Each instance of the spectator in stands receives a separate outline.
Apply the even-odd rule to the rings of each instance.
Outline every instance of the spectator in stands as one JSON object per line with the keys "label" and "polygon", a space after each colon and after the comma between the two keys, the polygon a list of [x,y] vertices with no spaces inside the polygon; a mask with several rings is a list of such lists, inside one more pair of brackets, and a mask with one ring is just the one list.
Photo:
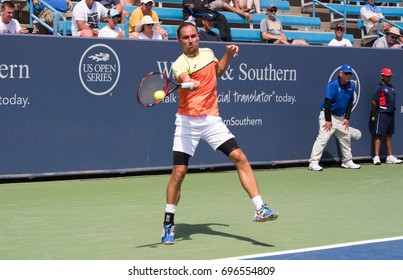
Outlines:
{"label": "spectator in stands", "polygon": [[[152,18],[150,16],[146,15],[141,19],[141,23],[135,27],[135,33],[132,38],[139,39],[146,39],[161,40],[163,39],[160,33],[156,31],[155,31],[157,26],[161,24],[158,22],[154,22]],[[137,33],[139,35],[136,37]]]}
{"label": "spectator in stands", "polygon": [[401,34],[398,28],[396,27],[392,27],[386,32],[386,35],[379,38],[375,41],[372,47],[375,48],[396,48],[401,49],[403,45],[402,44],[399,40],[401,38]]}
{"label": "spectator in stands", "polygon": [[[195,20],[197,26],[200,27],[202,26],[201,20],[204,14],[212,12],[209,7],[209,5],[208,0],[183,0],[183,17],[185,21],[190,20]],[[190,16],[194,17],[190,19],[189,18]]]}
{"label": "spectator in stands", "polygon": [[122,5],[120,0],[95,0],[98,1],[105,7],[109,10],[113,8],[113,9],[118,10],[121,16],[121,20],[119,23],[125,24],[125,18],[129,16],[128,12],[123,9]]}
{"label": "spectator in stands", "polygon": [[98,37],[119,38],[124,38],[125,35],[123,30],[118,26],[116,25],[120,22],[121,18],[119,11],[115,9],[111,9],[109,10],[108,11],[108,16],[107,18],[108,22],[107,26],[103,27],[99,32]]}
{"label": "spectator in stands", "polygon": [[306,45],[310,45],[304,40],[297,40],[287,39],[283,31],[282,24],[280,20],[275,18],[277,12],[277,8],[274,4],[270,4],[267,8],[268,17],[264,18],[260,23],[260,29],[262,38],[271,44],[283,44]]}
{"label": "spectator in stands", "polygon": [[343,38],[344,32],[345,29],[343,25],[339,24],[335,27],[334,31],[335,33],[335,38],[330,41],[328,45],[329,46],[336,46],[353,47],[349,39]]}
{"label": "spectator in stands", "polygon": [[198,31],[200,41],[222,41],[219,35],[215,32],[211,30],[214,26],[214,23],[215,17],[213,13],[205,13],[202,19],[203,28]]}
{"label": "spectator in stands", "polygon": [[[72,11],[74,7],[74,6],[71,0],[46,0],[46,3],[65,16],[67,20],[71,20],[72,18]],[[54,12],[50,9],[46,7],[43,7],[43,9],[38,16],[38,17],[51,27],[53,28],[54,22]],[[35,24],[33,33],[42,34],[49,34],[51,33],[48,29],[38,22],[35,23]],[[41,5],[39,1],[38,0],[34,0],[34,5],[39,6]]]}
{"label": "spectator in stands", "polygon": [[72,31],[72,36],[80,36],[87,37],[98,36],[99,26],[99,21],[107,21],[107,15],[108,11],[103,5],[98,2],[94,0],[82,0],[76,4],[73,10]]}
{"label": "spectator in stands", "polygon": [[[243,11],[239,6],[239,4],[238,0],[215,0],[212,2],[210,2],[209,7],[212,11],[227,11],[235,13],[246,18],[248,22],[251,22],[253,18],[252,17],[250,13],[248,12]],[[232,2],[233,5],[229,4]]]}
{"label": "spectator in stands", "polygon": [[[366,0],[366,4],[360,9],[360,12],[361,18],[366,29],[367,34],[377,34],[378,26],[378,20],[384,18],[380,8],[374,4],[374,0]],[[391,25],[383,21],[382,23],[381,21],[380,32],[384,32],[391,28]]]}
{"label": "spectator in stands", "polygon": [[[145,16],[147,15],[151,17],[154,22],[159,22],[159,18],[156,12],[152,10],[154,4],[153,0],[141,0],[141,6],[138,8],[134,10],[130,16],[129,23],[129,36],[132,38],[137,38],[140,36],[139,35],[135,33],[135,28],[136,26],[141,24],[141,19]],[[168,35],[166,31],[165,30],[161,28],[160,24],[156,25],[155,31],[159,32],[161,35],[163,39],[168,39]]]}
{"label": "spectator in stands", "polygon": [[4,1],[2,4],[2,11],[0,23],[0,33],[6,33],[23,34],[27,34],[28,30],[25,28],[21,28],[21,24],[17,20],[13,18],[14,14],[15,5],[10,1]]}
{"label": "spectator in stands", "polygon": [[240,8],[244,11],[258,14],[264,14],[265,12],[261,10],[260,5],[260,0],[240,0],[239,3]]}
{"label": "spectator in stands", "polygon": [[232,41],[231,29],[229,24],[225,16],[217,11],[213,11],[211,10],[207,0],[183,0],[183,14],[184,20],[190,22],[194,24],[198,27],[203,27],[202,19],[205,13],[209,13],[214,15],[214,27],[219,30],[219,34],[221,41]]}

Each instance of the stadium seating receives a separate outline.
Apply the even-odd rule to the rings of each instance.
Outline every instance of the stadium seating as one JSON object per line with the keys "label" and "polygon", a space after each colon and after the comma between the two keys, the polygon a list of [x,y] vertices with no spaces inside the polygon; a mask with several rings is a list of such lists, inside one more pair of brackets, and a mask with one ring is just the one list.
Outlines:
{"label": "stadium seating", "polygon": [[[361,37],[364,41],[363,44],[365,45],[366,42],[371,41],[377,38],[379,36],[375,34],[368,34],[366,33],[366,29],[361,19],[358,19],[357,22],[358,29],[361,31]],[[388,21],[388,23],[389,23],[396,26],[396,27],[400,28],[401,32],[403,29],[403,22],[401,21],[395,22],[397,21],[393,22]],[[380,32],[380,36],[383,36],[382,32],[381,34]]]}
{"label": "stadium seating", "polygon": [[[402,0],[376,0],[374,1],[376,4],[380,4],[382,3],[385,5],[390,5],[390,4],[394,5],[399,6],[402,4]],[[354,5],[363,5],[367,2],[364,0],[347,0],[348,4],[355,3]],[[312,0],[308,2],[305,2],[305,0],[301,0],[301,7],[305,7],[312,6],[312,3],[314,2],[318,2],[320,1],[314,0]],[[341,4],[343,4],[343,0],[341,0],[337,2],[341,2]],[[321,3],[324,4],[329,4],[327,3]],[[321,0],[320,2],[322,2]]]}
{"label": "stadium seating", "polygon": [[290,10],[290,5],[289,1],[285,0],[260,0],[260,5],[261,9],[266,10],[267,6],[270,4],[275,4],[278,10],[286,11]]}
{"label": "stadium seating", "polygon": [[[402,4],[402,0],[375,0],[374,2],[377,4],[382,4],[380,3],[389,4]],[[364,0],[348,0],[349,3],[356,3],[356,5],[363,5],[367,2]]]}
{"label": "stadium seating", "polygon": [[375,34],[367,34],[366,31],[365,27],[362,20],[360,19],[358,19],[357,22],[358,29],[360,30],[361,34],[361,39],[363,40],[363,44],[364,44],[368,41],[371,41],[377,38],[378,36]]}
{"label": "stadium seating", "polygon": [[[294,27],[301,27],[305,29],[304,31],[300,30],[285,30],[285,35],[291,39],[303,39],[311,44],[326,44],[335,37],[333,32],[320,32],[310,28],[318,28],[322,25],[319,17],[302,16],[282,14],[275,16],[282,21],[283,26]],[[233,40],[240,42],[263,42],[260,33],[258,26],[263,18],[267,16],[263,14],[253,14],[253,20],[250,24],[245,18],[234,13],[228,12],[221,12],[227,19],[230,24],[237,26],[231,28]],[[153,8],[159,16],[160,20],[165,23],[164,27],[167,31],[170,39],[176,38],[176,32],[177,24],[183,20],[182,10],[179,6],[181,5],[183,0],[156,0],[157,7]],[[270,3],[275,3],[279,10],[290,10],[290,3],[286,0],[261,0],[261,7],[264,8]],[[61,33],[65,25],[66,27],[66,35],[71,35],[71,22],[59,22],[59,33]],[[123,7],[130,15],[137,6],[136,6],[125,6]],[[128,34],[128,24],[119,26],[125,31],[126,35]],[[347,34],[346,37],[352,42],[354,42],[353,35]],[[172,8],[173,4],[178,4],[178,8]],[[101,23],[99,27],[103,27],[106,23]],[[166,4],[171,4],[171,7],[166,7]],[[245,25],[246,28],[241,27]]]}
{"label": "stadium seating", "polygon": [[[403,7],[398,7],[382,6],[381,8],[382,14],[386,17],[403,17]],[[357,5],[347,4],[346,7],[346,11],[347,15],[360,15],[360,10],[362,6],[361,5]],[[341,13],[344,13],[344,5],[342,4],[327,4],[327,7],[331,8]],[[335,13],[330,9],[329,9],[329,13]]]}
{"label": "stadium seating", "polygon": [[[283,26],[300,26],[308,28],[309,27],[320,27],[321,23],[320,18],[316,17],[310,17],[287,15],[276,15],[282,22]],[[161,8],[157,7],[153,9],[158,15],[161,20],[173,20],[182,21],[183,19],[182,9],[176,8]],[[221,12],[227,19],[230,24],[249,24],[245,18],[231,12]],[[256,24],[260,24],[261,20],[267,16],[263,14],[253,14],[253,20],[250,25]],[[131,6],[124,6],[123,8],[130,13],[137,7]],[[250,27],[253,28],[253,26]]]}
{"label": "stadium seating", "polygon": [[[363,5],[362,1],[358,0],[353,0],[347,3],[350,4],[331,4],[319,2],[314,0],[317,4],[328,9],[330,16],[331,23],[335,23],[341,21],[356,22],[359,30],[361,34],[362,44],[365,45],[370,42],[376,39],[377,35],[366,34],[366,31],[360,18],[360,11]],[[381,2],[390,4],[393,3],[397,5],[397,6],[380,6],[381,10],[386,19],[396,18],[400,18],[400,20],[403,20],[403,7],[398,6],[399,5],[402,3],[401,0],[386,0]],[[353,1],[356,4],[352,4]],[[309,5],[307,3],[303,5]],[[315,15],[315,12],[312,13]],[[312,1],[310,4],[312,5]]]}
{"label": "stadium seating", "polygon": [[[287,38],[292,39],[303,39],[311,44],[326,44],[335,37],[334,32],[305,31],[297,31],[285,30],[284,32]],[[242,42],[264,42],[261,37],[260,30],[258,29],[232,28],[231,31],[233,41]],[[162,27],[166,30],[170,39],[176,38],[177,25],[163,25]],[[348,39],[354,44],[354,37],[350,34],[346,34],[344,37]],[[213,31],[218,32],[217,29]]]}
{"label": "stadium seating", "polygon": [[[260,3],[260,5],[262,9],[266,9],[266,8],[270,2],[270,4],[275,4],[278,9],[279,10],[286,11],[290,10],[290,4],[288,0],[261,0]],[[179,6],[181,6],[183,4],[183,0],[155,0],[157,6],[160,7],[165,7],[165,4],[176,4]]]}
{"label": "stadium seating", "polygon": [[[304,27],[307,29],[310,27],[320,27],[321,23],[320,19],[317,17],[310,17],[287,15],[276,15],[282,22],[283,26],[295,26]],[[178,8],[163,8],[157,7],[153,9],[158,13],[160,20],[166,21],[182,21],[183,19],[182,9]],[[266,15],[260,14],[254,14],[254,19],[250,25],[246,20],[246,19],[234,13],[228,12],[221,12],[227,19],[230,23],[239,24],[249,24],[253,29],[253,24],[259,25],[262,19],[266,17]],[[66,26],[66,35],[71,35],[71,22],[68,21],[64,23],[62,22],[59,23],[59,31],[61,34],[65,24]],[[130,13],[138,7],[132,6],[124,6],[123,8]],[[128,30],[127,24],[119,26],[124,30]],[[101,28],[103,25],[101,22]]]}
{"label": "stadium seating", "polygon": [[[314,0],[310,2],[304,2],[304,0],[301,0],[303,8],[311,6],[315,4],[313,7],[313,16],[315,16],[315,7],[322,7],[327,8],[330,15],[330,19],[332,23],[346,20],[350,22],[356,22],[360,15],[360,10],[366,1],[362,0],[355,0],[349,1],[345,5],[342,0],[341,4],[325,3],[321,1]],[[403,19],[403,7],[400,7],[403,1],[399,0],[388,0],[382,1],[378,0],[374,2],[381,2],[387,5],[392,4],[397,6],[380,6],[383,15],[387,18],[395,17],[400,18],[401,22]],[[339,15],[336,19],[335,15]],[[344,12],[346,14],[344,17]]]}
{"label": "stadium seating", "polygon": [[[59,32],[62,36],[63,34],[64,27],[66,27],[66,32],[64,35],[64,36],[68,36],[72,35],[72,28],[71,30],[72,25],[71,21],[67,21],[63,22],[59,22]],[[125,37],[128,38],[129,31],[128,28],[128,24],[118,24],[117,26],[121,28],[125,33]],[[107,23],[105,22],[101,22],[100,21],[99,26],[100,29],[107,25]]]}
{"label": "stadium seating", "polygon": [[[297,26],[309,28],[310,27],[321,27],[321,22],[320,18],[316,17],[311,17],[291,15],[275,15],[281,21],[283,26]],[[237,14],[229,12],[221,12],[227,19],[231,23],[248,23],[245,19]],[[261,20],[268,16],[263,14],[254,14],[253,17],[252,24],[260,24]]]}
{"label": "stadium seating", "polygon": [[402,30],[403,28],[403,22],[401,21],[397,22],[393,22]]}

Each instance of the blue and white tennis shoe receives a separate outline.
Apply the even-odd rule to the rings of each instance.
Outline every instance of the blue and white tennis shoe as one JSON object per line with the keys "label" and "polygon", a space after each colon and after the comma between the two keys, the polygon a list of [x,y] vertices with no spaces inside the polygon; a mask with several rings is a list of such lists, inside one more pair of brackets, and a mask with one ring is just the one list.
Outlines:
{"label": "blue and white tennis shoe", "polygon": [[175,243],[175,238],[174,240],[175,232],[175,226],[171,224],[167,225],[164,225],[162,231],[162,243],[166,245],[171,245]]}
{"label": "blue and white tennis shoe", "polygon": [[263,204],[259,210],[255,211],[254,217],[253,220],[255,222],[260,222],[273,221],[277,219],[278,215],[278,213],[270,209],[267,204]]}

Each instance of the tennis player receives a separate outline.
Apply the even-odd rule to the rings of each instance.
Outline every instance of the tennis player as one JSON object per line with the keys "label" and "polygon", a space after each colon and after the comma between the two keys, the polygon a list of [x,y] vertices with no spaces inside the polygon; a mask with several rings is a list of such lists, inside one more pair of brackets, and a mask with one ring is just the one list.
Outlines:
{"label": "tennis player", "polygon": [[217,95],[217,77],[222,76],[228,67],[232,58],[238,54],[239,47],[227,44],[225,53],[219,62],[210,48],[199,48],[199,40],[197,28],[191,22],[184,22],[177,28],[177,38],[183,49],[183,54],[176,60],[172,66],[174,76],[178,82],[194,82],[194,86],[190,89],[179,89],[179,107],[176,116],[176,126],[173,144],[173,168],[166,192],[166,205],[163,225],[162,244],[175,244],[174,236],[175,232],[174,217],[181,193],[181,186],[187,172],[189,160],[194,154],[198,144],[201,139],[207,142],[213,149],[223,152],[235,165],[242,185],[254,204],[255,210],[253,221],[258,222],[263,222],[276,219],[278,214],[270,209],[262,200],[254,174],[247,158],[240,148],[234,136],[228,129],[219,115]]}

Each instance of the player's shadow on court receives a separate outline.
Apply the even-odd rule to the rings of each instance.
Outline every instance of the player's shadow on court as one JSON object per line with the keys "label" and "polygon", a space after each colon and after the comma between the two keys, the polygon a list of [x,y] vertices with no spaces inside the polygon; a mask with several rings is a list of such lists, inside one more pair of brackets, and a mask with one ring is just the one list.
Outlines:
{"label": "player's shadow on court", "polygon": [[[202,224],[190,224],[183,223],[179,224],[175,224],[176,233],[175,236],[175,243],[180,242],[193,240],[192,235],[203,234],[214,236],[218,236],[235,239],[240,241],[247,242],[251,243],[253,245],[267,247],[274,247],[274,245],[261,242],[251,238],[239,235],[229,233],[220,231],[213,228],[210,226],[229,227],[229,225],[225,224],[214,223]],[[138,248],[145,247],[156,247],[156,245],[161,245],[160,241],[159,243],[148,244],[144,245],[137,246]]]}

